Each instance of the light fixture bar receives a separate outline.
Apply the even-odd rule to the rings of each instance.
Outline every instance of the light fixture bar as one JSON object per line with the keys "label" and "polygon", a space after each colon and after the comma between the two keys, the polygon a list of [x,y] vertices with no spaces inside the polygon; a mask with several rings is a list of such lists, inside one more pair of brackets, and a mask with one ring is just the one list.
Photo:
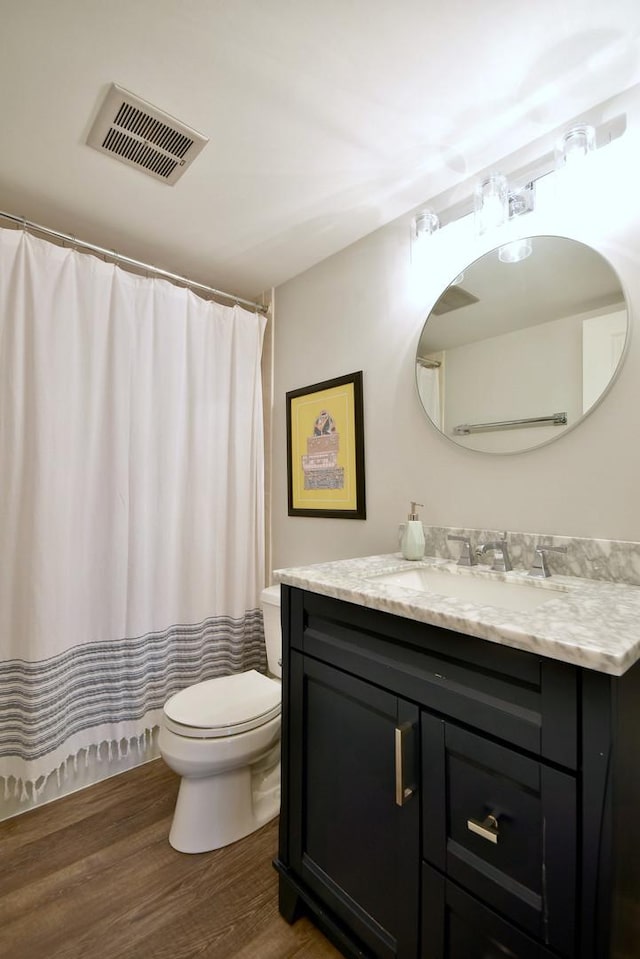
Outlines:
{"label": "light fixture bar", "polygon": [[[548,148],[549,140],[545,139],[547,151],[509,174],[511,184],[534,184],[556,170],[558,166],[557,151],[557,140],[563,133],[557,129],[553,137],[553,147]],[[449,205],[444,205],[439,210],[438,196],[429,201],[433,210],[437,212],[441,228],[474,212],[474,195],[472,191],[468,196]],[[595,127],[595,137],[596,149],[602,149],[622,136],[627,129],[627,119],[625,114],[620,114]],[[578,125],[579,120],[571,121],[562,128],[569,131]],[[446,197],[450,195],[448,190],[439,197],[446,202]],[[517,187],[513,192],[519,192]]]}

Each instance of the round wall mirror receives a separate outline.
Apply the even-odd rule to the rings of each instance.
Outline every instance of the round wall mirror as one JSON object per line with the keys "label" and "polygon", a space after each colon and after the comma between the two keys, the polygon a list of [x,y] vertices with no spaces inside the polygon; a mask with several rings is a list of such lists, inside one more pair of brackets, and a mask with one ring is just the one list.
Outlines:
{"label": "round wall mirror", "polygon": [[465,268],[442,293],[428,317],[419,339],[416,361],[417,389],[426,414],[437,429],[457,444],[484,452],[509,453],[531,449],[554,440],[579,423],[607,392],[621,366],[628,334],[628,312],[623,290],[615,271],[600,253],[580,242],[559,236],[536,236],[492,250]]}

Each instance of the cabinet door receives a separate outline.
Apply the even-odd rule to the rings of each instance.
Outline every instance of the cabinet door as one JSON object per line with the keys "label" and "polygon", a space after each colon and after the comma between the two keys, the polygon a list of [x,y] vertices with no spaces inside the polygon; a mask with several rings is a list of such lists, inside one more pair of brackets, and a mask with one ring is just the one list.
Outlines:
{"label": "cabinet door", "polygon": [[423,785],[423,846],[425,858],[466,889],[542,942],[566,956],[573,956],[575,936],[576,821],[576,779],[537,761],[425,713],[422,717]]}
{"label": "cabinet door", "polygon": [[418,708],[371,684],[292,651],[291,672],[289,849],[292,869],[338,919],[347,924],[373,956],[383,959],[416,959],[418,946],[420,849],[417,780],[419,716]]}
{"label": "cabinet door", "polygon": [[422,877],[423,918],[421,959],[552,959],[551,953],[452,883],[425,864]]}

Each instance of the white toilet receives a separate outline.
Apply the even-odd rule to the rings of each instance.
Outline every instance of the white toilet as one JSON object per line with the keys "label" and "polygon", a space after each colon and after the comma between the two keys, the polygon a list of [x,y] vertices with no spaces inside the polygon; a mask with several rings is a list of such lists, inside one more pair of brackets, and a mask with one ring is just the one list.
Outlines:
{"label": "white toilet", "polygon": [[264,589],[261,595],[269,676],[253,671],[215,678],[190,686],[171,697],[165,704],[159,734],[159,751],[166,764],[182,777],[169,838],[170,844],[179,852],[198,853],[219,848],[242,838],[278,815],[280,806],[281,652],[280,585]]}

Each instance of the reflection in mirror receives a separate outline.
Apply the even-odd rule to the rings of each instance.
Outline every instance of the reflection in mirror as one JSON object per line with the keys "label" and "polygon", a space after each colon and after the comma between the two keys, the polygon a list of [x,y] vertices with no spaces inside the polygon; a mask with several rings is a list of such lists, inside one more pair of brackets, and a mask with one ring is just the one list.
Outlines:
{"label": "reflection in mirror", "polygon": [[580,421],[606,393],[621,365],[628,329],[628,315],[623,291],[617,275],[602,255],[584,244],[563,237],[537,236],[529,238],[531,250],[525,259],[503,263],[495,249],[468,266],[440,296],[427,319],[419,341],[416,360],[417,387],[423,407],[434,425],[453,441],[468,448],[489,452],[514,452],[534,448],[555,439]]}

